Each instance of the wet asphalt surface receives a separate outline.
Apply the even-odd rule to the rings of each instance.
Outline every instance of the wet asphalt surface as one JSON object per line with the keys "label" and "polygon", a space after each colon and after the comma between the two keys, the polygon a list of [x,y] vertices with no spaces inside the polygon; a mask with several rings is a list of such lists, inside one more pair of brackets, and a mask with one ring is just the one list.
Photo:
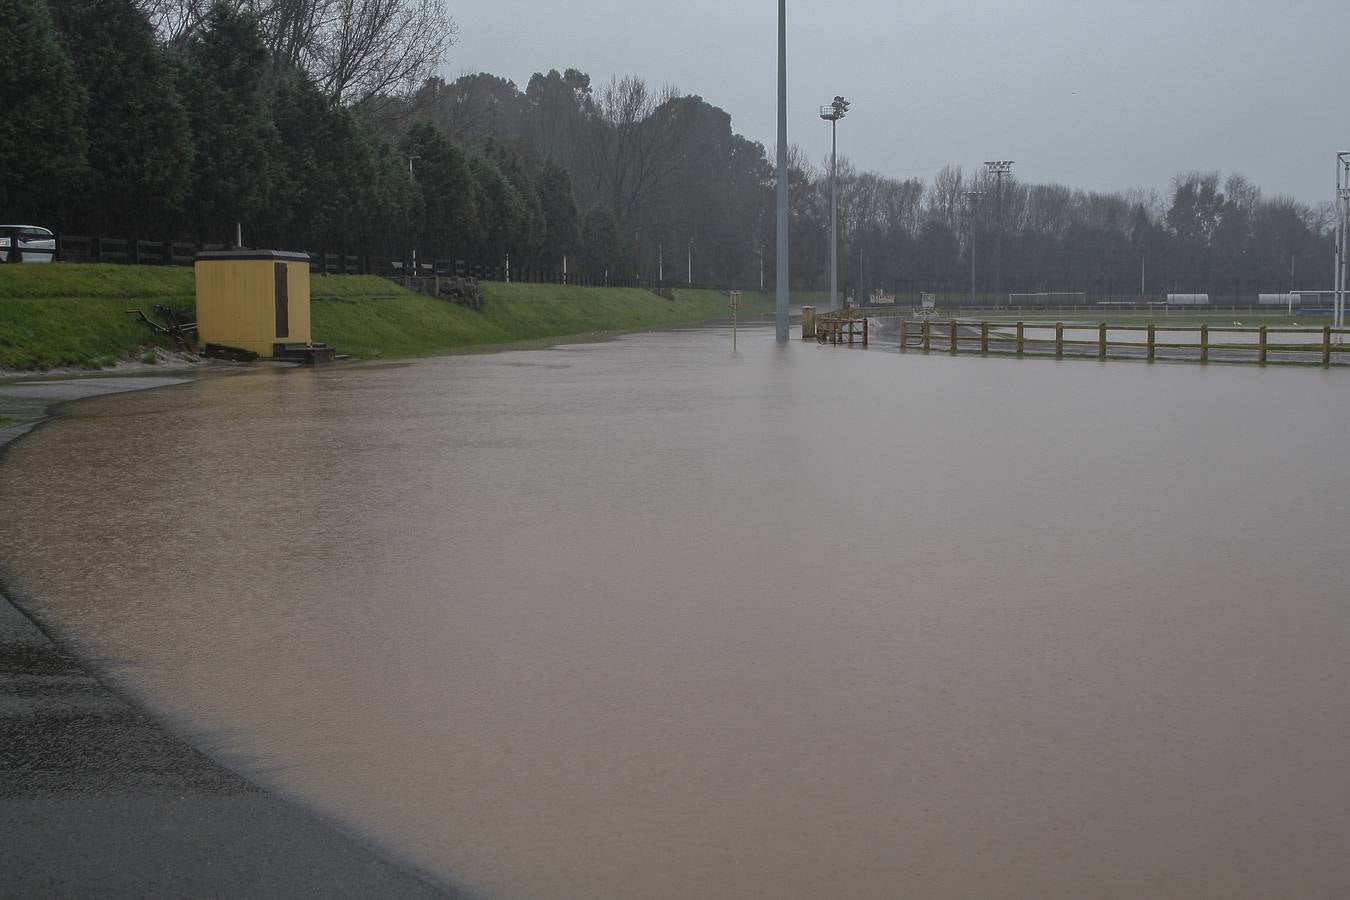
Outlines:
{"label": "wet asphalt surface", "polygon": [[[43,630],[0,580],[0,898],[169,897],[459,897],[463,895],[391,859],[303,807],[267,792],[203,755],[93,675],[63,639],[56,623]],[[29,420],[42,416],[52,404],[101,394],[163,386],[181,379],[116,377],[0,382],[0,416]],[[29,430],[33,422],[0,429],[0,465],[5,444]]]}

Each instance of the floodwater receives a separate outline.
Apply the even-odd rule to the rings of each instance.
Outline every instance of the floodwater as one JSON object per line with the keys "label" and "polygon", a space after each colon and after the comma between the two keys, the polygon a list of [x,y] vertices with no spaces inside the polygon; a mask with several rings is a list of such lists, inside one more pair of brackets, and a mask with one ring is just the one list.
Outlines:
{"label": "floodwater", "polygon": [[79,404],[68,419],[19,442],[0,469],[0,553],[18,586],[115,672],[120,682],[225,759],[479,895],[504,898],[1341,897],[1350,881],[1350,505],[1343,449],[1350,438],[1347,371],[969,358],[774,343],[771,329],[742,327],[735,356],[727,329],[636,335],[610,342],[416,362],[248,374]]}

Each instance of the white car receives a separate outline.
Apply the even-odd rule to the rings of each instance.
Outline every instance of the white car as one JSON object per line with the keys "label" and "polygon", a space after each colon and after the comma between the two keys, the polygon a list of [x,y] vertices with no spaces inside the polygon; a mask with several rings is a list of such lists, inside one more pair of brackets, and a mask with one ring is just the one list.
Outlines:
{"label": "white car", "polygon": [[0,264],[12,262],[37,263],[46,263],[54,261],[56,256],[56,238],[51,230],[38,226],[26,225],[0,225]]}

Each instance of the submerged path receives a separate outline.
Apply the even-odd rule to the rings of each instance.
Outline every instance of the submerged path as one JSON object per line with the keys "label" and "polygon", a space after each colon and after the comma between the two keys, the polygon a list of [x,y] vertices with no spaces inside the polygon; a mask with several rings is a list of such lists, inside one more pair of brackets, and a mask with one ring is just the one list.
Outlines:
{"label": "submerged path", "polygon": [[[304,808],[265,791],[189,746],[144,712],[115,693],[13,603],[0,580],[0,898],[115,896],[156,897],[454,897],[458,894],[393,861]],[[0,383],[0,415],[26,419],[63,400],[172,384],[176,379],[103,378]],[[0,461],[4,445],[27,429],[24,425],[0,429]]]}

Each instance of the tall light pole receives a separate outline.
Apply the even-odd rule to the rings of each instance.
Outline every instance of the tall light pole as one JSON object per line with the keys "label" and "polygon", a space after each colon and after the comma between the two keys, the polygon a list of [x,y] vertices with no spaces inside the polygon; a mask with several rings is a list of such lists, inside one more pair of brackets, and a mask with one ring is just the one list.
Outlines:
{"label": "tall light pole", "polygon": [[779,30],[778,64],[777,197],[777,272],[776,295],[776,338],[779,343],[788,341],[789,305],[788,181],[787,71],[786,0],[779,0],[778,8]]}
{"label": "tall light pole", "polygon": [[1003,235],[1002,204],[1002,186],[1005,176],[1010,176],[1014,161],[999,160],[1001,161],[986,161],[985,165],[989,174],[994,177],[996,184],[996,224],[995,283],[996,299],[1003,294],[1002,271],[1002,239]]}
{"label": "tall light pole", "polygon": [[842,96],[836,96],[830,105],[820,107],[820,119],[831,122],[832,136],[831,173],[831,282],[830,307],[831,311],[839,309],[838,295],[837,234],[837,122],[846,116],[850,105]]}
{"label": "tall light pole", "polygon": [[[415,183],[414,161],[421,159],[420,155],[409,155],[407,158],[410,181]],[[412,250],[412,275],[418,275],[417,254],[417,249],[414,242]]]}
{"label": "tall light pole", "polygon": [[1337,328],[1344,328],[1345,316],[1345,302],[1349,261],[1346,256],[1350,250],[1350,238],[1347,234],[1350,229],[1350,150],[1337,153],[1337,198],[1339,217],[1339,240],[1337,246],[1337,259],[1333,324]]}
{"label": "tall light pole", "polygon": [[968,204],[968,236],[971,270],[970,293],[970,307],[975,308],[976,263],[975,252],[975,210],[978,204],[987,194],[983,191],[966,191],[964,196]]}

